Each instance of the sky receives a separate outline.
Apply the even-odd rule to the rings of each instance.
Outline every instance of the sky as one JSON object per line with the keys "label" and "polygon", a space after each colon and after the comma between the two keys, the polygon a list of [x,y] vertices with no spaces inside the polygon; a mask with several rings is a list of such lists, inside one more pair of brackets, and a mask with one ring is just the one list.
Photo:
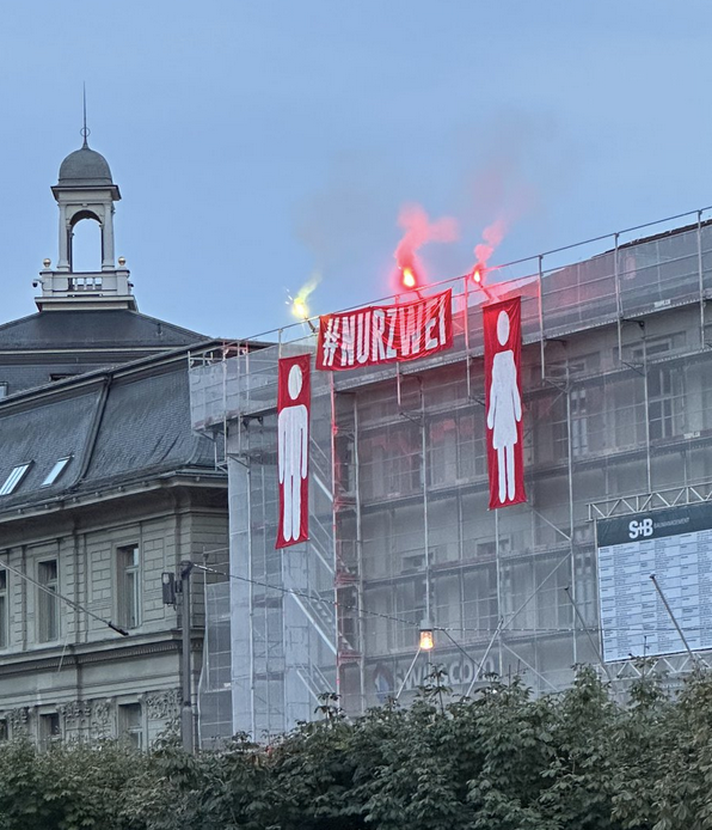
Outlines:
{"label": "sky", "polygon": [[[712,5],[708,0],[598,0],[594,3],[553,0],[357,0],[164,0],[80,3],[27,0],[3,5],[0,58],[0,191],[4,210],[0,228],[0,284],[3,290],[2,322],[35,312],[33,282],[45,257],[57,260],[57,208],[50,191],[63,158],[81,145],[83,82],[86,86],[90,146],[105,155],[122,195],[115,214],[117,254],[126,257],[140,311],[213,337],[246,338],[293,323],[286,300],[317,275],[308,306],[314,315],[368,303],[393,292],[394,253],[404,232],[398,216],[417,205],[432,221],[447,218],[456,230],[448,242],[432,242],[420,250],[427,280],[438,281],[469,272],[488,228],[497,230],[489,264],[505,263],[712,204],[710,164],[712,63],[709,57]],[[89,263],[97,240],[81,222],[76,244]]]}

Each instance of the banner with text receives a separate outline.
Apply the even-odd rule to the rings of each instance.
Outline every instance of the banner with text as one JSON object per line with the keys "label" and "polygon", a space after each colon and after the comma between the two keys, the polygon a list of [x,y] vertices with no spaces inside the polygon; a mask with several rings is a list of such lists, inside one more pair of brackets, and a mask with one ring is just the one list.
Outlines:
{"label": "banner with text", "polygon": [[345,370],[366,366],[374,366],[426,357],[451,347],[453,343],[451,289],[433,296],[408,303],[386,306],[372,306],[344,313],[322,315],[320,319],[316,367],[321,370]]}
{"label": "banner with text", "polygon": [[521,321],[520,298],[516,297],[499,303],[485,306],[483,310],[485,358],[484,362],[485,378],[488,470],[489,472],[490,510],[527,501],[524,484],[522,410],[520,374],[521,339]]}
{"label": "banner with text", "polygon": [[311,395],[310,372],[310,354],[278,360],[278,445],[279,519],[276,548],[282,548],[308,540],[308,462],[310,399]]}

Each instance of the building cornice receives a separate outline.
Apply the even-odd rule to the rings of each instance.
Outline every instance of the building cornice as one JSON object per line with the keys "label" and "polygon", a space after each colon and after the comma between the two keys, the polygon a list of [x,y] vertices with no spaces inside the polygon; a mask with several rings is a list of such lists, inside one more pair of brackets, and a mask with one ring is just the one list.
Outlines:
{"label": "building cornice", "polygon": [[[159,634],[149,635],[131,635],[127,638],[119,637],[114,641],[91,642],[57,646],[29,651],[2,653],[0,664],[0,679],[32,672],[57,672],[63,668],[80,668],[86,665],[94,665],[149,657],[164,654],[179,654],[181,647],[181,633],[176,629],[170,629]],[[191,632],[191,650],[196,653],[202,646],[202,632],[196,629]]]}
{"label": "building cornice", "polygon": [[0,513],[0,525],[40,517],[44,518],[56,512],[76,509],[140,495],[144,495],[181,487],[221,490],[227,490],[227,474],[210,469],[192,470],[187,469],[156,474],[147,473],[132,481],[121,480],[93,485],[87,485],[85,490],[81,492],[66,493],[43,501],[16,504]]}

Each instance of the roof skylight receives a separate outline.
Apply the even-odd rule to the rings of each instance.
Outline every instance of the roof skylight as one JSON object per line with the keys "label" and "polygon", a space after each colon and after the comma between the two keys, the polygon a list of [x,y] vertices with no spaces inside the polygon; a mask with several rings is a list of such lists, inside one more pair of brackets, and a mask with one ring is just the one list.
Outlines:
{"label": "roof skylight", "polygon": [[45,487],[52,485],[61,475],[72,458],[71,454],[70,456],[64,457],[57,460],[45,478],[40,486]]}
{"label": "roof skylight", "polygon": [[28,462],[16,466],[13,468],[0,489],[0,496],[11,494],[18,486],[31,466],[32,462]]}

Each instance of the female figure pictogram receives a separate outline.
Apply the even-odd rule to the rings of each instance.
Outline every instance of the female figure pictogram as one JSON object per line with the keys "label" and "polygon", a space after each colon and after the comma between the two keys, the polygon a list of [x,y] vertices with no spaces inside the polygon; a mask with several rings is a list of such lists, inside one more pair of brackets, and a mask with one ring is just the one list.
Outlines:
{"label": "female figure pictogram", "polygon": [[[278,440],[279,444],[278,461],[279,481],[283,488],[283,511],[282,520],[283,537],[286,542],[299,540],[302,530],[301,524],[302,504],[301,496],[302,480],[307,477],[308,467],[308,411],[304,404],[283,406],[278,417]],[[295,364],[290,368],[287,384],[289,398],[294,401],[298,398],[302,389],[303,375],[301,368]]]}
{"label": "female figure pictogram", "polygon": [[[493,358],[487,420],[487,427],[493,430],[492,445],[497,453],[499,496],[500,503],[514,500],[516,495],[515,445],[518,441],[518,423],[521,419],[522,414],[516,367],[513,350],[509,348],[496,353]],[[498,315],[496,327],[498,343],[503,347],[507,345],[510,334],[510,320],[506,311],[502,310]]]}

